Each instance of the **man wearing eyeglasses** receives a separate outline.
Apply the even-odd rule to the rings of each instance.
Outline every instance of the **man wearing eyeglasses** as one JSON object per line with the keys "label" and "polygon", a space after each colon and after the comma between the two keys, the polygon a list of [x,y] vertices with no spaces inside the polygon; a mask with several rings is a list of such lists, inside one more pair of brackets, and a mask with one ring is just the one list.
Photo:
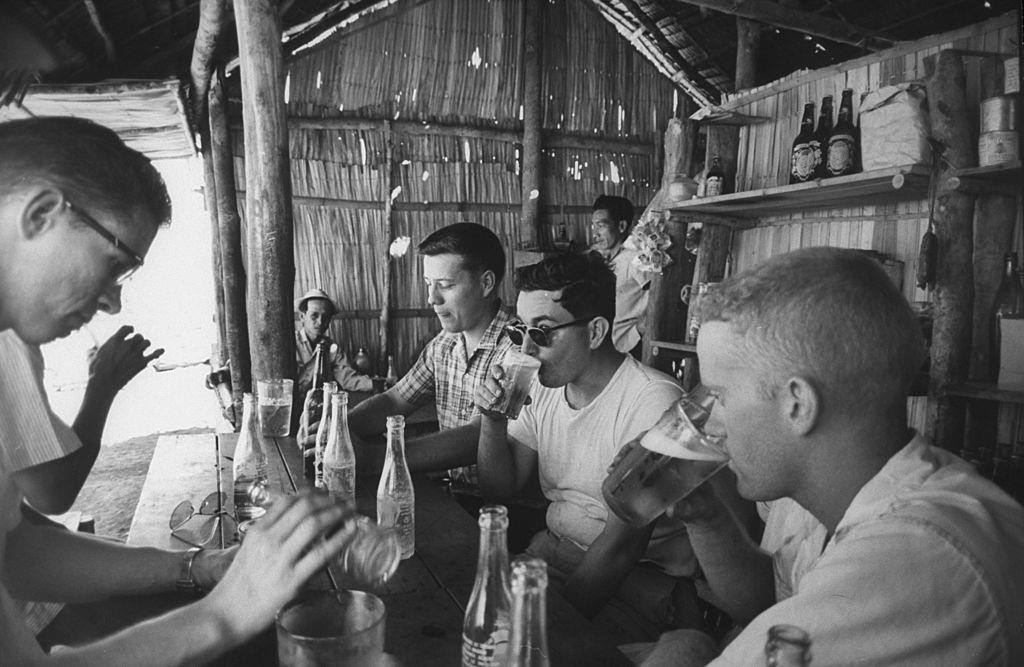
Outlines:
{"label": "man wearing eyeglasses", "polygon": [[[24,521],[19,508],[23,495],[14,477],[33,438],[58,439],[57,431],[68,432],[42,400],[30,400],[36,381],[29,367],[20,385],[0,382],[0,572],[0,665],[42,664],[49,661],[24,622],[13,596],[26,600],[80,602],[201,587],[210,591],[203,600],[96,642],[62,651],[63,661],[87,664],[176,664],[204,662],[251,637],[272,622],[275,612],[349,540],[352,530],[341,530],[323,541],[324,532],[338,527],[351,512],[322,497],[296,496],[279,499],[248,537],[242,549],[174,552],[126,545]],[[147,159],[124,145],[114,132],[85,120],[66,118],[36,118],[0,123],[0,313],[0,335],[13,335],[30,347],[64,336],[88,322],[98,310],[117,311],[122,282],[141,265],[159,226],[170,218],[170,206],[162,179]],[[2,351],[4,369],[15,367],[19,359]]]}
{"label": "man wearing eyeglasses", "polygon": [[556,256],[516,271],[517,313],[521,321],[505,328],[510,338],[541,363],[531,398],[516,420],[509,421],[492,409],[503,395],[501,366],[496,366],[476,395],[482,414],[477,464],[483,495],[503,500],[516,497],[534,475],[538,475],[542,492],[551,501],[546,518],[547,529],[535,535],[527,551],[547,561],[553,585],[564,586],[564,594],[582,613],[593,618],[620,643],[656,638],[660,628],[688,622],[680,617],[697,611],[692,578],[697,566],[681,523],[662,518],[643,530],[630,527],[610,512],[600,493],[606,470],[621,447],[648,429],[683,393],[669,377],[616,350],[610,335],[615,314],[615,275],[600,254]]}

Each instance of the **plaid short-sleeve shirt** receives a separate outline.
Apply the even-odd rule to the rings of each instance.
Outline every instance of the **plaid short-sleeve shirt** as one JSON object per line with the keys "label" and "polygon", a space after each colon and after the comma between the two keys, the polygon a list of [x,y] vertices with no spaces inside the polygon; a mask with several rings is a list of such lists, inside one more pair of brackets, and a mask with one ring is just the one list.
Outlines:
{"label": "plaid short-sleeve shirt", "polygon": [[[440,430],[446,430],[465,425],[478,413],[474,398],[477,386],[484,381],[492,365],[500,362],[511,343],[503,333],[504,326],[516,320],[512,309],[499,307],[472,356],[468,357],[463,333],[452,334],[442,331],[427,344],[413,366],[399,381],[395,387],[399,397],[417,407],[428,403],[431,399],[435,400]],[[475,466],[449,471],[453,479],[475,485],[476,481]]]}

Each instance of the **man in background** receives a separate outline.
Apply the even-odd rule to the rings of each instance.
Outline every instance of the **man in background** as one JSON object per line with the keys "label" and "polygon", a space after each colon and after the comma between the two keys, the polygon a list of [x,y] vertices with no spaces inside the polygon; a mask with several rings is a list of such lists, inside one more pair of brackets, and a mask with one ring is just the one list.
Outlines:
{"label": "man in background", "polygon": [[639,361],[642,351],[642,328],[649,297],[650,277],[633,263],[638,251],[623,246],[633,225],[634,207],[628,199],[616,196],[602,195],[594,201],[591,228],[593,243],[591,248],[601,253],[610,264],[616,276],[615,317],[611,333],[614,346],[618,351],[630,354]]}
{"label": "man in background", "polygon": [[341,390],[367,392],[374,390],[371,378],[356,371],[349,363],[345,352],[328,335],[331,321],[338,311],[334,302],[322,289],[314,288],[306,292],[296,303],[296,309],[299,314],[300,325],[295,334],[298,375],[296,385],[300,406],[301,400],[310,389],[315,371],[314,364],[314,352],[317,344],[324,342],[329,356],[326,366],[331,377],[333,377]]}

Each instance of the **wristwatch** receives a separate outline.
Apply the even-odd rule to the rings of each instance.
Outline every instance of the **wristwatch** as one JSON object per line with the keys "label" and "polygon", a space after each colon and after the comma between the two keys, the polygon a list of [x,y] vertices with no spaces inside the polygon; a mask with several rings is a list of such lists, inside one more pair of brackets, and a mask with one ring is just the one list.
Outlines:
{"label": "wristwatch", "polygon": [[178,591],[187,592],[198,594],[202,592],[201,587],[195,579],[193,573],[193,566],[197,555],[202,549],[194,547],[180,553],[181,557],[178,578],[176,582],[176,587]]}

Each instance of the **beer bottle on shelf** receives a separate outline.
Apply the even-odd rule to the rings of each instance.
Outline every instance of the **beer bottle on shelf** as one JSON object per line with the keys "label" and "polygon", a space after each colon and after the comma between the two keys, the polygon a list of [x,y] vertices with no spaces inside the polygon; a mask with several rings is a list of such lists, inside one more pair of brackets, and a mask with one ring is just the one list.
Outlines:
{"label": "beer bottle on shelf", "polygon": [[726,176],[724,171],[721,166],[719,155],[714,155],[712,165],[707,174],[705,182],[705,196],[710,197],[725,194],[726,190]]}
{"label": "beer bottle on shelf", "polygon": [[235,517],[239,523],[261,516],[265,511],[264,506],[270,498],[267,487],[268,473],[268,461],[262,446],[260,430],[255,415],[254,396],[246,392],[243,396],[243,414],[241,431],[233,455],[233,493]]}
{"label": "beer bottle on shelf", "polygon": [[814,128],[814,103],[807,103],[804,107],[800,130],[793,142],[791,151],[790,184],[802,183],[814,178],[817,171],[817,163],[820,158],[820,149],[816,152],[811,142],[815,139]]}
{"label": "beer bottle on shelf", "polygon": [[508,572],[509,566],[507,543],[508,509],[501,505],[488,505],[481,508],[479,514],[480,537],[478,559],[475,582],[464,619],[462,645],[462,667],[485,667],[505,665],[507,657],[510,625],[511,595]]}
{"label": "beer bottle on shelf", "polygon": [[856,137],[856,130],[852,121],[852,89],[844,89],[842,96],[837,121],[828,138],[827,151],[827,171],[829,176],[839,176],[855,173],[857,162],[858,143]]}
{"label": "beer bottle on shelf", "polygon": [[344,391],[339,391],[331,396],[331,422],[326,446],[323,455],[323,474],[325,487],[332,496],[355,505],[355,453],[348,426],[348,394]]}
{"label": "beer bottle on shelf", "polygon": [[1024,290],[1017,269],[1017,255],[1014,251],[1004,255],[1003,277],[997,290],[990,317],[990,334],[989,369],[990,379],[997,381],[1000,367],[1001,323],[1002,319],[1011,319],[1024,318]]}
{"label": "beer bottle on shelf", "polygon": [[414,516],[415,496],[411,477],[406,462],[404,448],[404,439],[405,417],[400,415],[387,416],[387,454],[377,490],[377,522],[382,526],[395,528],[398,535],[403,559],[411,557],[415,551],[415,525]]}
{"label": "beer bottle on shelf", "polygon": [[769,629],[767,641],[765,647],[766,667],[808,667],[811,663],[811,656],[810,651],[811,641],[807,632],[797,626],[789,625],[774,625]]}
{"label": "beer bottle on shelf", "polygon": [[385,386],[389,388],[397,384],[398,378],[394,362],[393,355],[388,355],[388,361],[387,374],[385,378]]}
{"label": "beer bottle on shelf", "polygon": [[546,614],[546,591],[548,582],[546,562],[539,558],[517,557],[511,568],[512,614],[508,666],[513,667],[549,667],[551,663],[548,648]]}
{"label": "beer bottle on shelf", "polygon": [[325,382],[322,389],[323,406],[312,450],[306,452],[304,463],[304,472],[308,479],[313,479],[315,488],[324,489],[323,464],[323,455],[330,433],[330,411],[332,404],[332,398],[338,386],[335,382]]}
{"label": "beer bottle on shelf", "polygon": [[824,178],[828,176],[826,165],[828,140],[833,128],[833,96],[823,96],[817,127],[812,140],[812,147],[815,152],[816,169],[815,178]]}

